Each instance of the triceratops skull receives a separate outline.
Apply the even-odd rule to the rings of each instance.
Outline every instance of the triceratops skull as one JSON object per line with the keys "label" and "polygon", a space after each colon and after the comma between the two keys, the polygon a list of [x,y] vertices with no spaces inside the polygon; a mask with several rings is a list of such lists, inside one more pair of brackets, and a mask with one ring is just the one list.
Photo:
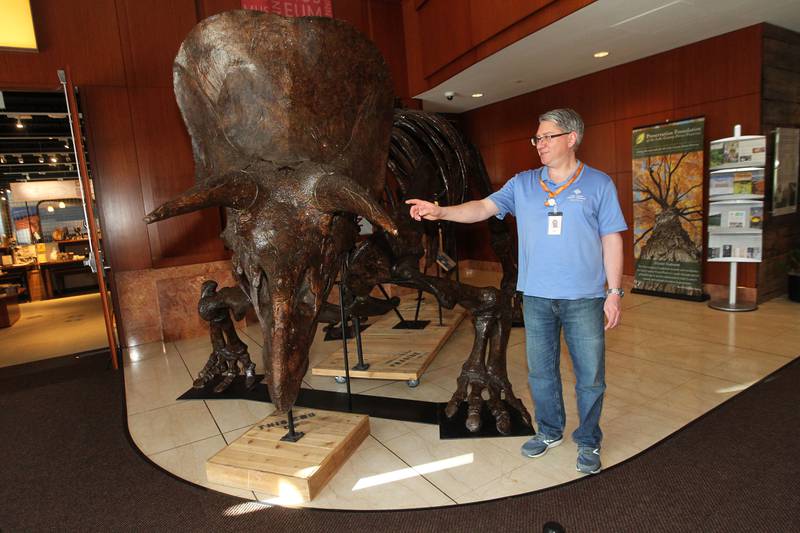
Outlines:
{"label": "triceratops skull", "polygon": [[308,365],[308,350],[316,329],[317,317],[338,272],[340,258],[352,247],[357,233],[356,214],[395,235],[396,225],[376,201],[383,188],[392,117],[392,88],[385,64],[376,47],[347,24],[328,18],[285,18],[257,11],[225,11],[199,23],[184,40],[174,64],[174,88],[182,115],[192,139],[197,184],[178,198],[161,206],[146,217],[148,223],[211,206],[226,206],[227,224],[222,236],[233,253],[234,272],[243,290],[249,294],[263,332],[263,357],[270,397],[280,411],[292,408]]}

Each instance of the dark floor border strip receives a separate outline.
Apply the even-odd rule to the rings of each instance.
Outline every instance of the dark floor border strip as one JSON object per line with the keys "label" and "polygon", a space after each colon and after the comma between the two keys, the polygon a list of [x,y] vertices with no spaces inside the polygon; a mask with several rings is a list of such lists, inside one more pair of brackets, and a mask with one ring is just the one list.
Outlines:
{"label": "dark floor border strip", "polygon": [[[379,418],[438,425],[439,421],[438,413],[439,403],[378,396],[352,394],[349,399],[347,393],[314,389],[302,388],[295,403],[298,407],[302,407],[363,414]],[[181,400],[214,400],[235,399],[265,402],[272,402],[266,385],[259,382],[248,390],[245,386],[243,376],[238,376],[227,390],[221,393],[213,393],[214,381],[202,389],[190,389],[176,399]],[[264,376],[258,375],[256,380],[261,381]]]}
{"label": "dark floor border strip", "polygon": [[108,346],[104,347],[66,355],[48,358],[4,367],[0,367],[0,379],[12,378],[49,371],[55,369],[80,364],[88,358],[102,356],[108,356],[110,365],[111,359],[111,354]]}

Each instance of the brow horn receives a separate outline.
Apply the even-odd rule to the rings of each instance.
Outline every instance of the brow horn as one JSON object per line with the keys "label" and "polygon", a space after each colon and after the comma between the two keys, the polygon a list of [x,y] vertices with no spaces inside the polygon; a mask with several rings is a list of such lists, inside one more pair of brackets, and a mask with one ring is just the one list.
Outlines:
{"label": "brow horn", "polygon": [[248,177],[238,175],[233,177],[214,180],[212,184],[199,184],[189,189],[176,198],[161,205],[145,217],[144,221],[148,224],[208,207],[218,206],[239,209],[245,209],[254,203],[258,195],[258,185]]}
{"label": "brow horn", "polygon": [[336,173],[322,175],[316,182],[311,201],[318,210],[329,213],[340,212],[347,212],[362,216],[373,224],[396,236],[398,235],[398,230],[394,222],[368,191],[346,176]]}

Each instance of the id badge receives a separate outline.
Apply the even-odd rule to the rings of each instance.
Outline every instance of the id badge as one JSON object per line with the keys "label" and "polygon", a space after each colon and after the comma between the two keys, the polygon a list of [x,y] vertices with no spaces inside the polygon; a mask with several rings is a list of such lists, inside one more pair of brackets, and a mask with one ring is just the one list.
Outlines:
{"label": "id badge", "polygon": [[560,212],[553,212],[548,214],[547,220],[548,226],[548,235],[553,235],[560,236],[562,231],[563,214]]}

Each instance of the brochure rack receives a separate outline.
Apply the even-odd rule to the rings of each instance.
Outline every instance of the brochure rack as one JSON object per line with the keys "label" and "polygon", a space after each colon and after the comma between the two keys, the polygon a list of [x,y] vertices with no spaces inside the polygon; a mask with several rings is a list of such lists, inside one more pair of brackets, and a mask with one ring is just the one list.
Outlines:
{"label": "brochure rack", "polygon": [[708,262],[728,262],[730,266],[729,296],[727,300],[713,300],[708,303],[711,308],[730,312],[756,310],[756,302],[737,302],[736,292],[737,284],[737,265],[744,262],[759,263],[762,257],[762,233],[764,210],[764,184],[766,157],[766,137],[758,135],[742,136],[740,126],[734,128],[734,136],[711,141],[710,158],[708,229]]}

